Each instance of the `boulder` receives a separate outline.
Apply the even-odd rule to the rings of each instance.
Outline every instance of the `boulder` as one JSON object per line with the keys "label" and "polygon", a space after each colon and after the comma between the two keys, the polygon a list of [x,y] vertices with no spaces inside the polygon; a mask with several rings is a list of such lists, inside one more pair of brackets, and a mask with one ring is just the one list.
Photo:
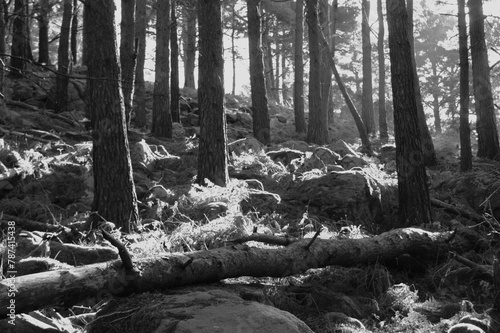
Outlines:
{"label": "boulder", "polygon": [[293,149],[305,152],[306,151],[311,151],[315,148],[311,146],[306,142],[304,141],[290,140],[279,144],[278,148],[286,148]]}
{"label": "boulder", "polygon": [[263,151],[265,146],[259,141],[251,136],[246,138],[237,140],[230,143],[228,145],[229,154],[242,155],[240,154],[254,152],[252,153],[258,154]]}
{"label": "boulder", "polygon": [[326,146],[329,149],[343,156],[350,154],[355,156],[359,156],[359,155],[354,149],[351,145],[342,140],[337,140],[337,141],[333,143]]}
{"label": "boulder", "polygon": [[307,325],[292,314],[267,305],[251,301],[246,301],[235,294],[222,290],[213,289],[198,291],[175,291],[171,294],[153,293],[144,293],[119,300],[112,300],[106,308],[99,312],[99,317],[92,322],[88,332],[119,332],[123,333],[132,332],[190,332],[205,333],[220,332],[305,333],[313,332]]}
{"label": "boulder", "polygon": [[335,219],[346,219],[366,227],[369,231],[374,223],[379,223],[383,218],[381,206],[381,189],[378,183],[371,177],[362,171],[358,170],[352,170],[348,171],[332,172],[325,175],[318,174],[318,176],[304,180],[292,187],[284,197],[284,201],[294,206],[309,206],[310,213],[324,216]]}
{"label": "boulder", "polygon": [[346,154],[342,159],[340,163],[340,164],[343,168],[347,170],[351,169],[355,167],[362,167],[369,164],[369,163],[359,156],[358,155]]}
{"label": "boulder", "polygon": [[340,159],[340,155],[325,147],[317,147],[312,154],[307,154],[304,163],[303,167],[301,171],[308,171],[314,169],[319,169],[328,168],[328,166],[336,165]]}
{"label": "boulder", "polygon": [[27,82],[23,81],[16,81],[13,87],[12,96],[12,100],[17,101],[25,101],[33,97],[33,90],[31,86]]}

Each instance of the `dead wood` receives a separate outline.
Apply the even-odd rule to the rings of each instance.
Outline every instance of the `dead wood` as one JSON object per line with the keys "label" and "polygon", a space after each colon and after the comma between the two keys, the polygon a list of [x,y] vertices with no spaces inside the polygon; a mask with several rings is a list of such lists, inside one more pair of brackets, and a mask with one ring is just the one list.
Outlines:
{"label": "dead wood", "polygon": [[469,211],[463,208],[450,204],[441,201],[437,199],[431,198],[431,204],[437,207],[443,208],[448,211],[455,213],[470,219],[476,222],[483,222],[484,218],[480,215],[474,212]]}
{"label": "dead wood", "polygon": [[[134,260],[134,267],[139,271],[131,273],[125,270],[120,260],[89,265],[66,270],[51,271],[18,277],[14,279],[8,274],[7,279],[0,281],[0,314],[6,316],[11,299],[15,300],[17,313],[58,305],[70,306],[90,297],[94,296],[100,299],[114,296],[200,283],[208,283],[241,276],[268,277],[283,277],[304,272],[308,269],[331,265],[352,266],[384,261],[407,253],[421,257],[436,258],[446,256],[449,250],[466,251],[477,245],[461,237],[459,231],[452,244],[446,244],[451,232],[436,233],[414,228],[393,230],[371,238],[330,240],[317,239],[307,248],[312,239],[303,239],[283,248],[273,249],[251,248],[244,244],[204,251],[164,255]],[[9,288],[14,282],[16,290],[14,298],[9,296]]]}
{"label": "dead wood", "polygon": [[44,223],[12,215],[6,214],[2,214],[0,217],[0,229],[7,229],[8,225],[8,221],[12,221],[16,222],[16,229],[21,229],[29,231],[59,232],[63,231],[64,233],[71,234],[71,229],[67,227],[60,225],[56,225]]}

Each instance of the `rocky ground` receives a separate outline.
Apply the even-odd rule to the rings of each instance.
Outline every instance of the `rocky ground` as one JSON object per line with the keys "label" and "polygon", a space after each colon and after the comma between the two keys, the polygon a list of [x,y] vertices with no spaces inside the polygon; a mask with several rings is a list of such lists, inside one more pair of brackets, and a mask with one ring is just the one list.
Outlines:
{"label": "rocky ground", "polygon": [[[252,234],[255,228],[261,234],[309,238],[321,229],[320,237],[331,239],[372,237],[397,225],[397,192],[394,145],[374,142],[375,156],[361,154],[352,123],[341,118],[330,127],[331,144],[322,147],[306,144],[303,135],[294,133],[293,110],[275,104],[271,108],[272,143],[268,148],[250,137],[252,120],[248,98],[226,95],[231,182],[227,188],[212,186],[204,188],[192,184],[196,171],[198,119],[194,92],[184,91],[182,122],[174,125],[173,139],[155,138],[142,129],[132,128],[129,134],[134,175],[142,222],[142,232],[136,236],[123,236],[110,224],[109,230],[125,241],[133,257],[216,248],[227,245],[227,240]],[[451,255],[445,260],[427,262],[407,255],[396,258],[391,262],[348,268],[335,266],[310,270],[302,275],[277,279],[237,278],[211,285],[186,287],[164,293],[133,295],[122,301],[108,303],[96,319],[95,314],[103,306],[94,298],[74,309],[43,310],[17,319],[29,327],[43,323],[53,330],[102,332],[118,328],[128,332],[151,331],[160,327],[170,332],[193,331],[199,332],[236,331],[236,327],[265,331],[288,332],[443,332],[460,321],[473,332],[497,332],[495,313],[491,311],[496,293],[492,278],[486,278]],[[37,80],[8,81],[4,86],[6,98],[0,108],[0,222],[3,229],[13,220],[18,227],[16,261],[20,275],[118,258],[116,252],[101,236],[90,233],[86,227],[93,197],[93,189],[90,133],[85,128],[82,96],[83,78],[70,83],[71,111],[55,115],[46,109],[51,75],[38,73]],[[476,249],[461,256],[492,270],[498,245],[500,206],[500,175],[497,162],[475,159],[473,171],[465,174],[458,173],[458,132],[434,137],[440,165],[429,170],[434,222],[431,226],[419,226],[435,231],[445,231],[458,227],[468,228],[482,240]],[[73,229],[74,235],[53,243],[61,227]],[[114,316],[129,312],[134,314],[118,324]],[[93,248],[98,254],[59,244]]]}

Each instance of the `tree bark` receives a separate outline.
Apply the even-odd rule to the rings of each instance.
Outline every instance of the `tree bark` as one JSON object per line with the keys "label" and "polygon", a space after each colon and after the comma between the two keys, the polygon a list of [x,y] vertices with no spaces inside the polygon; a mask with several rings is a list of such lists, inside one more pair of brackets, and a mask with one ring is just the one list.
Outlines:
{"label": "tree bark", "polygon": [[432,79],[428,80],[432,82],[433,86],[432,94],[433,100],[434,125],[436,133],[442,133],[441,126],[440,110],[439,95],[440,90],[439,85],[439,78],[437,70],[437,61],[433,59],[430,59],[432,69],[433,73]]}
{"label": "tree bark", "polygon": [[195,80],[194,76],[196,51],[196,22],[197,18],[196,9],[196,0],[189,0],[184,2],[183,11],[185,22],[183,26],[183,38],[184,60],[184,74],[185,80],[184,87],[187,88],[195,89]]}
{"label": "tree bark", "polygon": [[71,47],[70,45],[71,53],[71,58],[74,65],[77,63],[78,57],[77,51],[78,49],[78,44],[77,42],[79,17],[78,4],[78,0],[73,0],[73,14],[71,26]]}
{"label": "tree bark", "polygon": [[177,0],[172,0],[171,9],[170,39],[171,53],[171,107],[172,121],[175,122],[180,123],[180,108],[179,101],[180,97],[179,82],[179,49],[177,29]]}
{"label": "tree bark", "polygon": [[372,81],[372,67],[371,63],[372,57],[371,52],[372,50],[370,38],[370,28],[369,24],[370,4],[368,0],[362,0],[362,48],[363,56],[362,65],[363,77],[362,100],[362,116],[368,135],[372,134],[375,130],[375,124],[373,106],[373,99],[372,92],[373,94]]}
{"label": "tree bark", "polygon": [[396,165],[398,177],[399,205],[400,226],[405,226],[425,224],[431,222],[430,201],[426,172],[423,158],[421,137],[418,120],[417,100],[415,96],[414,75],[410,40],[412,36],[407,34],[408,17],[404,3],[398,0],[387,0],[387,6],[392,86],[393,95],[396,148]]}
{"label": "tree bark", "polygon": [[294,92],[293,97],[294,105],[294,109],[295,131],[298,133],[304,133],[306,130],[306,126],[304,114],[304,80],[303,75],[304,75],[303,52],[303,30],[304,26],[303,19],[303,0],[297,0],[295,9],[296,13],[296,17],[294,55]]}
{"label": "tree bark", "polygon": [[472,0],[468,1],[469,11],[472,67],[474,96],[476,114],[477,118],[476,125],[476,129],[478,136],[478,149],[477,156],[494,160],[500,160],[500,149],[497,130],[491,85],[487,50],[485,41],[484,20],[482,0]]}
{"label": "tree bark", "polygon": [[[321,50],[321,105],[322,113],[326,113],[329,119],[329,114],[328,114],[331,98],[332,76],[332,72],[330,64],[328,60],[328,54],[325,50]],[[319,19],[323,35],[331,40],[333,38],[332,34],[332,30],[330,26],[335,24],[335,22],[330,20],[330,10],[333,11],[330,7],[327,0],[320,0],[319,7],[320,5]],[[332,48],[334,47],[332,42],[330,46]],[[330,118],[327,122],[330,123]]]}
{"label": "tree bark", "polygon": [[146,98],[145,87],[144,70],[146,50],[146,31],[147,27],[146,8],[146,1],[136,1],[136,24],[135,35],[138,45],[138,51],[135,78],[135,85],[136,87],[134,96],[135,108],[135,125],[140,128],[146,127]]}
{"label": "tree bark", "polygon": [[306,19],[308,27],[309,39],[309,54],[310,60],[309,83],[309,92],[308,96],[309,106],[309,120],[307,138],[307,142],[323,145],[328,143],[328,114],[322,110],[321,105],[320,66],[320,48],[319,37],[320,33],[318,15],[318,0],[306,1]]}
{"label": "tree bark", "polygon": [[469,114],[469,66],[468,53],[467,30],[465,12],[465,0],[458,0],[458,18],[459,40],[460,73],[460,172],[466,172],[472,170],[472,157],[470,133]]}
{"label": "tree bark", "polygon": [[70,64],[69,53],[70,30],[71,26],[71,18],[73,14],[73,0],[64,0],[63,4],[64,8],[59,41],[58,54],[58,74],[56,77],[56,84],[54,102],[55,102],[54,109],[55,113],[59,113],[65,111],[67,104],[69,77],[68,77]]}
{"label": "tree bark", "polygon": [[170,0],[158,1],[156,4],[156,40],[155,79],[153,95],[153,110],[152,129],[151,131],[153,136],[161,137],[172,138],[172,119],[171,115],[169,93],[170,93],[169,82],[170,67],[169,60],[170,17]]}
{"label": "tree bark", "polygon": [[49,53],[49,41],[48,37],[49,27],[49,21],[48,14],[50,10],[49,0],[41,0],[39,4],[39,13],[37,17],[39,26],[39,42],[38,40],[39,47],[38,62],[42,64],[50,64]]}
{"label": "tree bark", "polygon": [[265,145],[270,144],[270,123],[264,68],[261,33],[261,0],[247,0],[249,52],[250,56],[249,60],[250,64],[250,78],[253,118],[253,134],[255,138]]}
{"label": "tree bark", "polygon": [[120,61],[122,77],[122,89],[124,100],[127,127],[130,127],[130,122],[133,104],[134,84],[134,79],[136,62],[135,37],[135,14],[136,0],[121,0],[121,20],[120,27],[121,31],[120,48]]}
{"label": "tree bark", "polygon": [[417,112],[418,122],[421,138],[421,144],[425,166],[433,166],[437,164],[437,160],[433,142],[426,121],[426,116],[423,108],[421,91],[416,68],[416,64],[414,46],[413,21],[413,0],[407,0],[407,26],[411,51],[411,56],[413,75],[413,84],[415,91],[412,93],[415,95],[417,106]]}
{"label": "tree bark", "polygon": [[88,93],[87,108],[92,120],[94,191],[94,199],[92,210],[103,219],[114,223],[125,232],[129,232],[132,225],[136,224],[138,220],[137,200],[133,178],[129,147],[129,142],[127,136],[123,98],[121,92],[121,80],[116,47],[116,36],[114,20],[115,2],[107,0],[86,0],[85,5],[85,27],[84,32],[87,49],[93,51],[88,53],[88,78]]}
{"label": "tree bark", "polygon": [[223,39],[221,5],[220,1],[206,0],[198,0],[199,41],[199,72],[198,97],[200,109],[200,127],[197,183],[206,184],[205,178],[218,186],[226,186],[229,179],[228,168],[226,125],[226,116],[224,110],[224,74],[223,51]]}
{"label": "tree bark", "polygon": [[[5,41],[6,37],[6,26],[5,13],[6,13],[4,1],[1,1],[0,4],[0,54],[6,55],[6,45]],[[0,60],[4,62],[5,62],[5,56],[0,56]],[[2,65],[2,70],[4,70],[4,64],[0,64]],[[3,88],[3,80],[1,83]]]}
{"label": "tree bark", "polygon": [[24,14],[25,12],[25,6],[27,6],[26,0],[14,0],[14,14],[12,36],[11,55],[13,56],[10,61],[11,71],[11,75],[14,77],[22,77],[25,67],[25,60],[27,56],[26,18]]}
{"label": "tree bark", "polygon": [[378,107],[379,115],[379,134],[381,142],[387,142],[389,137],[388,132],[385,94],[386,88],[385,64],[384,43],[384,22],[382,4],[382,0],[377,0],[377,9],[379,26],[378,43],[377,47],[378,49],[378,63],[379,85],[379,103]]}
{"label": "tree bark", "polygon": [[[356,265],[383,262],[406,253],[420,258],[432,260],[442,259],[453,249],[462,254],[477,245],[458,232],[452,243],[448,242],[451,232],[434,233],[418,229],[409,228],[393,230],[371,238],[327,240],[319,239],[302,239],[287,246],[275,249],[250,248],[245,244],[210,250],[135,260],[134,264],[141,274],[126,272],[120,260],[78,267],[68,270],[58,270],[16,277],[15,284],[17,291],[15,297],[16,312],[20,313],[51,306],[71,306],[91,296],[104,299],[114,296],[124,296],[130,294],[198,283],[209,283],[240,276],[269,277],[283,277],[305,272],[308,269],[336,265],[351,267]],[[8,294],[11,281],[8,277],[0,282],[0,315],[7,316],[10,299]]]}

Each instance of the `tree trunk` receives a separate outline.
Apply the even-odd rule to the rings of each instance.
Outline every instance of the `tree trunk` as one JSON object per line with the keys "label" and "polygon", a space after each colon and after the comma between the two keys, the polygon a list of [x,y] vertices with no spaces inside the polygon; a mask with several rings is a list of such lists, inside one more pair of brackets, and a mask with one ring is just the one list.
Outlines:
{"label": "tree trunk", "polygon": [[156,40],[155,79],[153,95],[153,110],[152,129],[151,131],[153,136],[161,137],[172,138],[172,121],[169,96],[170,91],[169,84],[169,76],[170,72],[169,55],[170,19],[170,0],[157,2],[156,7],[157,18],[156,23]]}
{"label": "tree trunk", "polygon": [[180,98],[179,81],[179,49],[177,29],[177,16],[176,12],[177,6],[177,0],[172,0],[171,9],[171,26],[170,30],[171,62],[171,105],[172,121],[175,122],[180,123],[180,107],[179,102]]}
{"label": "tree trunk", "polygon": [[270,122],[264,72],[261,32],[261,0],[247,0],[249,50],[250,56],[249,60],[250,64],[250,78],[253,118],[253,136],[262,143],[266,145],[270,144]]}
{"label": "tree trunk", "polygon": [[308,97],[309,103],[309,120],[307,138],[307,142],[323,145],[328,143],[328,124],[327,113],[322,110],[321,105],[320,67],[320,49],[319,36],[320,32],[319,28],[318,11],[318,0],[306,1],[306,19],[308,27],[309,39],[309,52],[310,60],[309,83],[309,93]]}
{"label": "tree trunk", "polygon": [[78,49],[77,37],[78,35],[78,25],[79,21],[78,18],[79,14],[78,7],[78,0],[73,0],[73,14],[71,28],[71,57],[73,64],[76,64],[78,59],[77,51]]}
{"label": "tree trunk", "polygon": [[378,47],[379,80],[379,103],[378,107],[379,115],[379,130],[380,140],[383,142],[387,142],[389,137],[388,132],[386,109],[385,100],[386,83],[385,68],[384,40],[384,21],[382,7],[382,0],[377,0],[377,8],[379,27],[378,42],[377,49]]}
{"label": "tree trunk", "polygon": [[199,41],[199,80],[198,97],[200,109],[200,127],[197,183],[206,184],[205,178],[218,186],[226,186],[229,180],[228,171],[226,124],[226,118],[224,110],[224,74],[223,51],[223,39],[221,5],[221,1],[205,0],[198,0]]}
{"label": "tree trunk", "polygon": [[130,126],[130,122],[132,110],[133,102],[134,79],[136,62],[136,53],[134,39],[135,41],[135,12],[136,0],[121,0],[121,20],[120,27],[121,31],[120,48],[120,61],[122,73],[122,90],[124,98],[127,129]]}
{"label": "tree trunk", "polygon": [[282,55],[281,52],[279,30],[279,23],[277,19],[274,27],[274,31],[273,36],[275,40],[275,73],[274,92],[275,90],[276,102],[279,104],[281,104],[280,80],[281,76],[280,69],[281,69],[281,65],[280,60]]}
{"label": "tree trunk", "polygon": [[[5,41],[6,37],[6,29],[5,10],[5,6],[4,1],[1,1],[0,4],[0,54],[5,55],[6,55],[6,45]],[[0,60],[4,62],[5,62],[5,56],[0,56]],[[2,70],[4,70],[4,64],[2,64]],[[3,86],[3,80],[2,83],[2,88]]]}
{"label": "tree trunk", "polygon": [[[304,239],[292,242],[287,246],[274,249],[266,249],[255,247],[249,247],[245,244],[231,246],[205,251],[190,252],[154,258],[144,258],[135,260],[133,265],[140,270],[140,274],[135,274],[125,271],[120,260],[78,267],[68,270],[58,270],[16,277],[15,284],[17,291],[15,297],[16,312],[20,313],[53,306],[71,306],[93,296],[101,299],[192,284],[217,282],[223,279],[243,276],[266,277],[283,277],[301,273],[309,269],[337,265],[349,267],[386,261],[404,254],[409,254],[418,258],[430,260],[442,259],[452,250],[462,253],[474,248],[477,244],[463,236],[459,230],[453,242],[449,243],[451,232],[437,233],[412,228],[393,230],[371,238],[357,239],[316,240]],[[9,289],[12,280],[8,277],[0,282],[0,315],[7,316],[10,302]]]}
{"label": "tree trunk", "polygon": [[12,56],[10,62],[11,71],[11,75],[18,78],[22,77],[25,67],[25,61],[27,57],[27,44],[26,27],[25,6],[27,6],[26,0],[14,0],[14,16],[13,23],[11,53]]}
{"label": "tree trunk", "polygon": [[413,22],[413,0],[407,0],[407,10],[408,24],[407,26],[411,50],[411,57],[414,83],[413,84],[415,90],[414,94],[417,102],[417,114],[419,127],[421,138],[421,144],[425,166],[433,166],[437,164],[437,161],[433,142],[426,121],[426,116],[423,108],[421,91],[416,68],[416,64],[414,47]]}
{"label": "tree trunk", "polygon": [[129,232],[132,225],[136,224],[138,220],[137,201],[133,178],[129,147],[129,142],[127,136],[123,98],[121,92],[121,80],[116,47],[116,37],[114,15],[116,2],[107,0],[86,0],[85,5],[85,18],[84,40],[89,44],[84,47],[93,52],[88,52],[88,91],[87,108],[92,120],[94,191],[94,199],[92,210],[98,214],[100,218],[112,222],[124,232]]}
{"label": "tree trunk", "polygon": [[136,24],[135,35],[138,45],[138,51],[135,78],[135,86],[136,86],[134,99],[135,105],[135,125],[140,128],[146,127],[146,100],[145,87],[144,70],[146,50],[146,31],[147,27],[146,6],[146,1],[136,1]]}
{"label": "tree trunk", "polygon": [[55,102],[54,109],[55,113],[59,113],[65,111],[67,106],[68,89],[69,79],[69,68],[70,64],[69,53],[69,46],[70,36],[71,20],[73,13],[73,0],[64,0],[63,4],[64,8],[59,41],[58,54],[58,74],[56,77],[56,84],[54,102]]}
{"label": "tree trunk", "polygon": [[475,106],[477,119],[476,124],[476,129],[478,136],[478,151],[477,156],[494,160],[500,160],[500,149],[497,130],[491,85],[487,50],[485,41],[484,20],[482,0],[472,0],[468,1],[469,11],[471,49],[472,69]]}
{"label": "tree trunk", "polygon": [[459,40],[460,72],[460,172],[469,172],[472,168],[472,157],[470,133],[469,114],[469,65],[468,54],[467,31],[465,12],[465,0],[458,0],[458,18]]}
{"label": "tree trunk", "polygon": [[231,4],[231,51],[232,73],[232,85],[231,94],[235,96],[236,82],[236,56],[237,54],[235,45],[236,31],[236,8],[235,10],[236,1]]}
{"label": "tree trunk", "polygon": [[366,128],[351,98],[350,97],[337,69],[334,58],[328,47],[328,43],[325,37],[321,33],[320,38],[323,47],[328,49],[328,59],[338,86],[342,94],[352,116],[355,122],[360,135],[360,137],[363,146],[367,153],[371,155],[373,153],[371,147],[368,135],[366,131]]}
{"label": "tree trunk", "polygon": [[194,72],[195,68],[196,46],[196,22],[197,18],[196,11],[196,1],[194,0],[185,1],[183,8],[185,22],[183,26],[183,38],[184,60],[184,74],[185,80],[184,87],[187,88],[195,89],[195,83]]}
{"label": "tree trunk", "polygon": [[298,133],[303,133],[306,131],[306,127],[304,113],[304,83],[303,44],[303,0],[297,0],[295,9],[296,13],[296,17],[294,55],[294,92],[293,97],[294,109],[295,131]]}
{"label": "tree trunk", "polygon": [[48,37],[49,29],[49,21],[48,14],[50,10],[49,0],[41,0],[39,4],[38,24],[39,26],[39,39],[38,44],[39,46],[38,63],[45,64],[50,64],[49,51],[49,41]]}
{"label": "tree trunk", "polygon": [[371,52],[372,50],[370,38],[370,28],[369,24],[370,4],[368,0],[362,0],[362,44],[363,58],[362,63],[363,77],[362,100],[362,116],[368,135],[372,134],[375,130],[375,124],[373,106],[373,95],[372,80],[372,67],[371,63],[372,57]]}
{"label": "tree trunk", "polygon": [[440,111],[439,98],[439,90],[440,92],[439,83],[439,77],[437,71],[437,63],[434,59],[430,59],[433,75],[432,79],[430,81],[432,82],[433,86],[432,94],[433,100],[433,104],[434,124],[435,130],[438,134],[442,132],[441,127]]}
{"label": "tree trunk", "polygon": [[407,226],[431,223],[430,202],[426,172],[423,157],[420,131],[418,125],[418,117],[417,102],[415,97],[414,76],[412,57],[412,49],[409,40],[412,36],[407,34],[408,17],[404,3],[398,0],[387,0],[387,6],[392,86],[393,95],[396,148],[396,165],[398,178],[400,226]]}
{"label": "tree trunk", "polygon": [[[332,72],[330,64],[328,60],[328,54],[326,50],[322,50],[321,55],[321,105],[322,113],[326,113],[328,118],[328,112],[330,104],[330,100],[332,81]],[[334,24],[336,22],[329,22],[330,16],[329,9],[329,5],[327,0],[320,0],[319,7],[320,5],[319,18],[320,24],[324,35],[331,40],[332,36],[332,29],[330,29],[330,24]],[[334,47],[331,44],[330,47]],[[329,124],[331,122],[328,120]]]}

